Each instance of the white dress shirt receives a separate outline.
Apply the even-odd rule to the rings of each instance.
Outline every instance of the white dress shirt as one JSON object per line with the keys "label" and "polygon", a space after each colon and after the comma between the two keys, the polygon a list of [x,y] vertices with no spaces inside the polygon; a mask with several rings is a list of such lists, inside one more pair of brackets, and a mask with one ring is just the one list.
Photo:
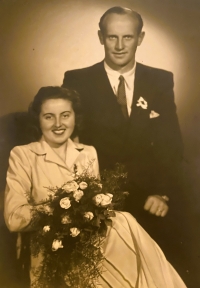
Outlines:
{"label": "white dress shirt", "polygon": [[128,113],[130,116],[131,111],[132,101],[133,101],[134,85],[135,74],[136,62],[135,62],[134,66],[131,70],[127,72],[122,74],[119,73],[119,72],[112,69],[107,65],[105,61],[104,62],[104,67],[106,71],[108,77],[112,88],[115,95],[117,95],[118,87],[119,83],[119,79],[120,75],[122,75],[123,76],[125,80],[125,84],[126,96]]}

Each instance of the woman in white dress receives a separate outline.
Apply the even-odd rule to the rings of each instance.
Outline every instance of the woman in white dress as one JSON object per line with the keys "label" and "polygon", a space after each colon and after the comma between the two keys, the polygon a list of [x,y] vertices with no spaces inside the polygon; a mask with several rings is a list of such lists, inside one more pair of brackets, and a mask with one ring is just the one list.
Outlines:
{"label": "woman in white dress", "polygon": [[[54,186],[60,186],[65,182],[73,179],[73,168],[75,163],[80,174],[89,162],[95,159],[90,167],[90,173],[97,177],[99,173],[97,155],[94,147],[73,142],[70,137],[75,136],[80,121],[80,105],[79,98],[76,92],[66,89],[58,87],[42,87],[35,97],[30,109],[32,115],[38,130],[38,134],[39,140],[26,145],[16,147],[10,152],[9,167],[7,174],[7,184],[5,194],[5,219],[8,229],[13,232],[19,232],[26,233],[37,229],[37,225],[32,225],[32,216],[31,212],[33,207],[30,203],[30,197],[34,199],[35,205],[43,205],[49,191],[44,187]],[[125,212],[116,212],[116,216],[112,220],[112,226],[108,227],[107,236],[103,245],[105,259],[103,263],[103,272],[98,280],[97,287],[101,287],[126,288],[130,287],[139,288],[182,288],[186,287],[182,280],[172,266],[168,263],[159,247],[150,237],[130,214]],[[35,278],[32,272],[41,262],[40,254],[37,258],[30,255],[30,288]]]}

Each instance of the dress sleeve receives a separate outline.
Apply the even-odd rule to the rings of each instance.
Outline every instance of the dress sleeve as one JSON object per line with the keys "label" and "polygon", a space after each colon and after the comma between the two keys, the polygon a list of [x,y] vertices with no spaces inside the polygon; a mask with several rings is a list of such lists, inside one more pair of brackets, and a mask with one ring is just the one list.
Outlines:
{"label": "dress sleeve", "polygon": [[29,198],[31,194],[31,189],[32,185],[31,180],[31,166],[28,160],[27,153],[20,147],[15,147],[10,154],[9,162],[9,166],[7,174],[7,183],[5,193],[5,198],[4,215],[6,224],[9,230],[13,232],[33,230],[33,227],[31,230],[30,225],[31,220],[31,211],[32,207],[29,203]]}

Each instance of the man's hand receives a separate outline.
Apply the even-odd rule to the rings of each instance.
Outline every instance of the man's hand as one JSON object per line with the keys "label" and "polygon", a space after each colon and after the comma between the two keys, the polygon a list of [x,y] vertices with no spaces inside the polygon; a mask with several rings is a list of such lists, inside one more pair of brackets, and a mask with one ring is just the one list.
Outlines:
{"label": "man's hand", "polygon": [[169,200],[167,196],[151,195],[153,196],[149,196],[146,201],[144,207],[144,209],[154,215],[163,217],[166,216],[167,213],[169,208],[166,201],[168,201]]}

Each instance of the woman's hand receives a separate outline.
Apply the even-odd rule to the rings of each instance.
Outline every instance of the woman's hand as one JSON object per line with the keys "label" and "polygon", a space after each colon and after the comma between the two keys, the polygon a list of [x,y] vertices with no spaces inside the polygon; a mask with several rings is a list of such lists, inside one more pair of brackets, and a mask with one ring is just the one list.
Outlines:
{"label": "woman's hand", "polygon": [[144,209],[150,213],[156,216],[165,217],[167,213],[169,208],[167,202],[170,199],[166,196],[154,195],[152,195],[147,198],[147,199],[144,206]]}

